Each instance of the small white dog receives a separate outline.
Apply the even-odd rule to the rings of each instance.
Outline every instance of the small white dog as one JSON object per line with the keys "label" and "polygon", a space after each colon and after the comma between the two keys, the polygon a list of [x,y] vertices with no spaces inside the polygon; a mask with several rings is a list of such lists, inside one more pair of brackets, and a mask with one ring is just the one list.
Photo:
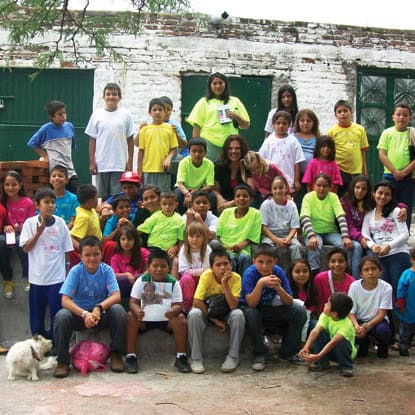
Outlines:
{"label": "small white dog", "polygon": [[[8,370],[8,380],[10,381],[15,380],[16,376],[27,376],[28,380],[36,381],[39,380],[38,373],[38,369],[49,369],[53,367],[50,361],[42,362],[46,353],[52,349],[52,341],[47,339],[40,335],[32,337],[33,338],[18,342],[10,348],[6,357],[6,362]],[[56,361],[53,357],[52,360]]]}

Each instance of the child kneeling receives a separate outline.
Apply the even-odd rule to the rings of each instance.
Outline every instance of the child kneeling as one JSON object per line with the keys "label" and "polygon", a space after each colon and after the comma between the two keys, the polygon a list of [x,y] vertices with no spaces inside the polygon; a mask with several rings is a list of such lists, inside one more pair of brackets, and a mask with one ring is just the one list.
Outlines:
{"label": "child kneeling", "polygon": [[[148,272],[138,278],[132,287],[127,322],[127,344],[126,367],[127,373],[133,374],[137,373],[138,369],[136,353],[136,345],[139,332],[156,328],[173,332],[176,348],[176,357],[175,366],[180,372],[185,373],[190,372],[190,367],[187,360],[186,350],[187,332],[187,327],[186,320],[182,312],[182,292],[179,283],[169,274],[170,264],[170,260],[168,254],[164,251],[155,247],[151,252],[148,261]],[[169,303],[170,300],[170,306],[164,314],[154,318],[150,316],[150,312],[154,310],[151,306],[158,305],[161,311],[163,303]],[[165,290],[160,293],[156,291],[156,284]],[[167,289],[171,283],[171,294]]]}
{"label": "child kneeling", "polygon": [[[352,308],[353,302],[349,296],[341,293],[333,293],[326,304],[323,312],[320,317],[316,327],[312,330],[306,343],[299,353],[300,357],[310,364],[309,371],[319,371],[330,368],[330,359],[338,363],[343,376],[348,377],[353,377],[353,361],[357,352],[355,345],[355,330],[351,321],[348,316]],[[314,353],[310,352],[312,347]]]}

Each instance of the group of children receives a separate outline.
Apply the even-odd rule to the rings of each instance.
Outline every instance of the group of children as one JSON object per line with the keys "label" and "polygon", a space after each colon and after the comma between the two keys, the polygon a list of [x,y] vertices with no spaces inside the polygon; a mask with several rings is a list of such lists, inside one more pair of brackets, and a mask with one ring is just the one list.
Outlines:
{"label": "group of children", "polygon": [[[130,374],[137,371],[136,343],[139,332],[155,327],[174,332],[176,347],[176,367],[183,372],[203,373],[202,336],[208,324],[230,328],[230,348],[222,367],[222,372],[232,372],[239,364],[239,346],[246,330],[253,343],[253,370],[264,370],[268,348],[263,331],[275,330],[283,336],[280,358],[295,362],[309,362],[311,370],[325,369],[330,358],[338,361],[344,375],[351,376],[357,341],[360,357],[368,354],[368,335],[376,337],[378,357],[386,357],[396,330],[395,315],[400,319],[399,352],[407,356],[415,322],[414,301],[414,276],[407,242],[412,202],[399,196],[407,191],[404,183],[415,168],[410,155],[409,124],[411,110],[406,104],[398,104],[394,114],[395,127],[384,132],[379,143],[380,158],[387,170],[385,180],[375,185],[373,192],[366,174],[365,152],[368,146],[364,128],[352,122],[351,106],[345,101],[339,101],[334,108],[338,124],[325,136],[320,136],[317,116],[310,110],[295,111],[295,91],[289,88],[282,92],[284,106],[271,114],[272,130],[257,154],[249,151],[240,163],[242,182],[233,187],[233,206],[218,213],[216,205],[214,163],[206,158],[207,144],[202,138],[192,138],[187,144],[189,155],[180,160],[175,191],[171,191],[170,165],[184,139],[168,118],[173,105],[165,97],[153,99],[148,109],[153,123],[142,125],[136,139],[138,146],[138,173],[132,172],[133,130],[130,115],[118,107],[122,92],[116,84],[108,84],[104,90],[105,109],[93,113],[86,131],[90,136],[90,171],[97,176],[97,186],[79,183],[70,155],[73,144],[73,126],[66,121],[65,105],[56,100],[49,103],[47,109],[51,122],[39,130],[28,143],[43,158],[49,160],[51,188],[41,188],[32,200],[25,196],[22,177],[16,172],[8,172],[3,181],[0,209],[0,220],[4,233],[0,238],[0,265],[4,280],[4,296],[9,299],[15,294],[9,257],[10,248],[15,247],[22,262],[23,275],[28,281],[31,332],[54,338],[59,363],[55,375],[60,378],[69,375],[69,341],[72,330],[109,325],[111,333],[111,369],[123,371],[122,355],[126,352],[125,366]],[[145,321],[143,282],[170,283],[172,287],[170,307],[161,321]],[[328,256],[328,271],[321,271],[322,244],[335,245]],[[288,252],[290,260],[285,269],[276,263]],[[44,324],[47,305],[52,318],[48,331]],[[187,360],[187,339],[191,347],[191,364]],[[396,299],[396,314],[390,313]],[[104,199],[98,209],[98,196]]]}

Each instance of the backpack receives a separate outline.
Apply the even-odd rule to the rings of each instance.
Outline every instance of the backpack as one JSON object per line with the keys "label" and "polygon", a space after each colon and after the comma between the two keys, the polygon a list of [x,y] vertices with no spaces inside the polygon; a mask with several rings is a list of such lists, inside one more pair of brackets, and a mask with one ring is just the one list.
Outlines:
{"label": "backpack", "polygon": [[82,376],[86,375],[88,371],[102,371],[106,369],[106,361],[110,352],[110,345],[104,344],[90,340],[84,340],[71,347],[70,352],[73,366],[80,371]]}

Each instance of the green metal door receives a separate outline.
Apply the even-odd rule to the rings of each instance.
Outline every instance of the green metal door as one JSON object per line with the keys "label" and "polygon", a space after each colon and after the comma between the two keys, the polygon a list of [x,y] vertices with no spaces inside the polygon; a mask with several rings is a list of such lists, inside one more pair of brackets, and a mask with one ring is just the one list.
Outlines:
{"label": "green metal door", "polygon": [[[251,121],[249,130],[240,130],[241,134],[247,139],[250,148],[254,150],[258,150],[264,139],[264,127],[270,107],[271,97],[272,81],[272,77],[253,77],[244,76],[240,77],[228,77],[232,95],[238,97],[244,104],[248,112]],[[182,79],[182,125],[188,138],[191,138],[192,129],[186,120],[196,102],[206,94],[206,85],[209,75],[185,75]]]}
{"label": "green metal door", "polygon": [[401,71],[360,68],[358,71],[357,100],[357,121],[364,126],[367,132],[370,147],[367,156],[368,170],[372,184],[379,181],[383,173],[383,166],[379,160],[377,146],[379,138],[383,130],[393,125],[392,116],[394,110],[394,106],[400,102],[407,102],[414,110],[415,106],[415,71]]}
{"label": "green metal door", "polygon": [[83,132],[92,110],[93,100],[94,74],[93,70],[44,70],[32,80],[30,76],[36,70],[25,68],[0,68],[0,161],[32,160],[38,157],[26,144],[28,140],[39,127],[48,121],[44,105],[50,100],[55,99],[65,102],[67,106],[67,119],[74,124],[77,143],[77,148],[73,153],[74,166],[82,182],[89,183],[91,179],[89,172],[88,138]]}

